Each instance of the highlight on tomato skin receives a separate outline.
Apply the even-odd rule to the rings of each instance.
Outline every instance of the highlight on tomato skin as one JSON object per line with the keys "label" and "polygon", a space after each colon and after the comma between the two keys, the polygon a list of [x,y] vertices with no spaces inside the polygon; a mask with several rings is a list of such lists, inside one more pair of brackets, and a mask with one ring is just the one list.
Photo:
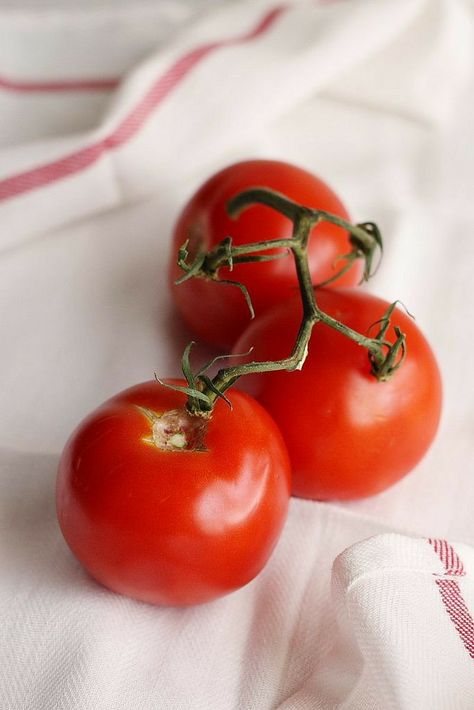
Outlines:
{"label": "highlight on tomato skin", "polygon": [[[286,519],[290,490],[290,469],[287,451],[278,429],[265,410],[249,396],[236,390],[231,393],[232,412],[223,400],[217,402],[211,418],[203,424],[204,429],[196,437],[193,420],[190,429],[183,422],[184,395],[151,381],[133,387],[109,399],[82,422],[67,442],[60,461],[57,482],[57,515],[64,538],[79,561],[97,581],[114,591],[151,604],[182,606],[206,602],[242,587],[257,575],[269,559]],[[164,413],[172,414],[163,427]]]}
{"label": "highlight on tomato skin", "polygon": [[[323,500],[360,498],[380,492],[403,477],[423,458],[435,436],[441,415],[442,391],[440,372],[431,348],[413,319],[397,307],[390,321],[406,334],[407,351],[405,361],[387,382],[379,382],[372,374],[366,350],[322,323],[315,325],[310,342],[308,357],[301,371],[268,373],[251,376],[241,384],[260,401],[277,423],[287,444],[292,465],[292,494],[301,497]],[[295,298],[256,319],[235,345],[234,352],[245,352],[253,345],[252,358],[264,360],[287,356],[288,343],[293,343],[301,317],[300,299]],[[383,316],[389,304],[381,299],[357,289],[317,289],[316,295],[319,308],[363,334]]]}
{"label": "highlight on tomato skin", "polygon": [[[169,269],[171,294],[178,310],[192,331],[201,339],[224,348],[230,348],[250,322],[250,315],[244,296],[237,287],[202,278],[193,278],[176,286],[173,282],[183,274],[176,262],[179,249],[187,239],[191,258],[199,249],[208,250],[230,235],[234,246],[268,239],[287,238],[292,235],[292,223],[285,216],[263,205],[254,205],[233,221],[227,214],[228,201],[240,192],[251,187],[262,186],[278,191],[298,203],[330,212],[346,220],[350,219],[345,206],[327,184],[306,170],[284,162],[273,160],[249,160],[228,166],[208,179],[191,198],[181,212],[174,230]],[[241,282],[248,289],[257,315],[261,314],[294,294],[298,287],[292,256],[262,263],[234,264],[232,271],[227,267],[221,269],[219,277]],[[334,276],[342,264],[336,260],[351,250],[347,232],[340,227],[329,223],[322,223],[315,228],[309,243],[308,258],[313,283],[320,283]],[[334,286],[349,286],[358,284],[362,275],[362,264],[358,259],[348,271],[334,282]]]}

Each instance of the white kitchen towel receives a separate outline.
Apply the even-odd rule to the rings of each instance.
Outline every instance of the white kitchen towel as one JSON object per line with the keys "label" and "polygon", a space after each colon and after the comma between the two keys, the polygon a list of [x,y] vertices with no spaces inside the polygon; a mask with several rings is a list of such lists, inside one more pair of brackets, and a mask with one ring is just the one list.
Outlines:
{"label": "white kitchen towel", "polygon": [[88,577],[71,555],[59,533],[55,518],[53,494],[57,457],[2,452],[1,481],[5,506],[1,529],[2,548],[0,694],[4,710],[218,710],[336,710],[470,710],[474,704],[474,624],[473,547],[439,540],[387,533],[381,524],[324,504],[293,499],[288,524],[269,564],[258,578],[244,588],[213,603],[181,610],[149,606],[109,592]]}
{"label": "white kitchen towel", "polygon": [[[474,214],[472,204],[474,88],[472,3],[468,0],[349,0],[298,3],[127,0],[50,9],[21,9],[21,1],[0,13],[0,366],[2,413],[0,419],[0,706],[9,710],[234,710],[365,708],[473,708],[468,637],[474,605],[470,585],[472,551],[466,547],[433,542],[443,538],[474,544],[472,467],[474,462],[473,370],[469,361],[473,337],[472,279]],[[431,340],[443,370],[445,397],[443,425],[433,449],[415,471],[393,488],[371,499],[337,506],[294,500],[283,538],[263,574],[247,587],[213,604],[183,611],[150,607],[112,594],[94,584],[76,563],[59,535],[54,513],[54,476],[60,449],[78,420],[114,392],[158,374],[177,375],[181,350],[190,337],[172,314],[166,279],[170,232],[178,210],[198,183],[226,163],[253,156],[286,159],[319,174],[336,188],[357,220],[375,219],[383,229],[387,255],[371,287],[388,300],[403,299]],[[409,532],[412,537],[361,539],[395,530]],[[336,565],[334,591],[330,592],[333,560],[348,547]]]}
{"label": "white kitchen towel", "polygon": [[470,610],[474,609],[474,586],[472,576],[474,565],[474,551],[472,547],[458,543],[453,545],[445,540],[411,538],[397,534],[383,534],[355,544],[336,559],[333,572],[333,589],[339,612],[339,652],[333,656],[352,670],[354,679],[340,708],[383,708],[387,710],[408,710],[412,708],[457,709],[474,707],[474,621]]}
{"label": "white kitchen towel", "polygon": [[[239,1],[215,9],[168,42],[163,39],[161,49],[139,64],[122,82],[108,74],[91,75],[91,62],[96,59],[97,71],[110,72],[107,50],[116,25],[124,45],[125,64],[140,38],[149,47],[149,19],[145,13],[128,27],[126,18],[102,23],[102,36],[97,29],[81,52],[68,52],[65,41],[75,31],[50,20],[29,51],[23,22],[5,19],[3,30],[6,45],[2,52],[22,55],[21,71],[38,76],[37,51],[48,74],[39,81],[3,78],[3,99],[8,124],[2,130],[12,138],[25,122],[38,123],[37,104],[44,109],[45,94],[62,94],[65,125],[71,130],[71,113],[76,113],[76,104],[68,101],[71,92],[88,93],[120,85],[111,101],[88,130],[63,133],[56,117],[57,134],[51,137],[51,118],[45,112],[46,137],[7,147],[0,154],[0,218],[7,227],[2,234],[2,247],[10,246],[33,233],[59,226],[66,222],[167,188],[219,159],[230,146],[243,144],[259,125],[269,124],[315,93],[331,86],[347,100],[356,99],[399,113],[405,113],[424,123],[445,120],[468,76],[473,43],[468,9],[461,0],[364,0],[357,2],[307,2],[279,5],[265,0]],[[358,76],[357,66],[374,59],[369,75]],[[390,47],[402,35],[404,44],[390,57]],[[389,47],[385,63],[375,61],[378,52]],[[62,59],[70,54],[70,65]],[[349,68],[354,75],[346,79]]]}

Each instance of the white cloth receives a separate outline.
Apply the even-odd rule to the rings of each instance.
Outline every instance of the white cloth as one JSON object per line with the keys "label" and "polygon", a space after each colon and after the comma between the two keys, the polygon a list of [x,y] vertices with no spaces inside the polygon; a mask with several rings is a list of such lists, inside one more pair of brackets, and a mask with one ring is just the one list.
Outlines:
{"label": "white cloth", "polygon": [[[1,576],[0,700],[7,710],[157,710],[230,710],[284,708],[470,709],[474,706],[472,549],[464,543],[474,543],[472,467],[473,459],[472,276],[474,211],[472,205],[474,87],[472,4],[466,0],[355,0],[275,6],[271,1],[222,3],[170,0],[27,10],[16,7],[0,11],[0,364],[2,415],[0,424]],[[157,373],[176,375],[180,353],[189,336],[171,313],[165,278],[171,226],[182,203],[212,170],[248,156],[281,158],[304,166],[332,183],[357,220],[373,219],[383,228],[386,258],[370,288],[389,300],[400,298],[416,316],[438,355],[445,383],[444,419],[436,444],[415,471],[395,487],[374,498],[341,506],[294,500],[282,539],[265,571],[247,587],[212,604],[187,610],[157,609],[112,594],[94,584],[70,555],[57,529],[54,512],[54,477],[59,453],[67,435],[83,415],[114,392]],[[462,541],[450,547],[434,541],[440,537]]]}

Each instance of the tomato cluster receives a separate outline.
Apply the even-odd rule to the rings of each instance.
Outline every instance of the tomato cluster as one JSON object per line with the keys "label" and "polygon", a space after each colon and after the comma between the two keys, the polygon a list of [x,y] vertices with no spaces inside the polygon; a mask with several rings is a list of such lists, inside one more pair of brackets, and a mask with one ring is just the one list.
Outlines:
{"label": "tomato cluster", "polygon": [[[62,532],[72,551],[93,577],[112,590],[149,603],[183,606],[207,601],[243,586],[259,573],[272,552],[285,521],[290,494],[315,499],[345,499],[371,495],[391,485],[417,464],[435,436],[441,409],[441,380],[433,352],[412,319],[400,309],[355,287],[364,271],[358,260],[348,260],[337,279],[340,260],[355,248],[346,230],[347,210],[327,185],[307,172],[283,162],[256,160],[235,164],[211,177],[189,201],[176,224],[170,269],[171,290],[178,309],[199,338],[233,349],[233,369],[219,371],[212,381],[205,367],[193,375],[189,362],[189,347],[183,357],[184,381],[149,381],[114,396],[86,418],[71,436],[61,458],[57,483],[57,513]],[[268,204],[251,204],[232,221],[227,207],[243,190],[269,188],[306,207],[334,215],[335,219],[318,223],[308,233],[306,267],[317,321],[303,350],[308,352],[303,368],[290,372],[271,366],[258,373],[259,362],[285,360],[301,337],[302,309],[301,281],[283,247],[262,250],[262,258],[239,258],[247,244],[291,239],[297,223]],[[346,334],[366,333],[383,323],[375,355]],[[224,392],[242,374],[249,359],[257,363],[245,386],[249,393],[233,389],[229,402]],[[384,351],[392,358],[390,368],[376,370]],[[251,323],[244,293],[251,297],[257,316]],[[226,257],[214,270],[208,254]],[[311,288],[330,279],[332,288]]]}

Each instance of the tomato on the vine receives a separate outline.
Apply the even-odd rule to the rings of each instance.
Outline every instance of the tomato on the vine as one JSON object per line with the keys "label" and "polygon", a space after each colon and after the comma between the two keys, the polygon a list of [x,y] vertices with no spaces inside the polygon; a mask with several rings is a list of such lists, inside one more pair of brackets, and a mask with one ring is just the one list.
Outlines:
{"label": "tomato on the vine", "polygon": [[57,513],[63,534],[74,554],[94,578],[110,589],[149,603],[179,606],[205,602],[245,585],[258,574],[271,554],[285,521],[289,497],[290,477],[288,454],[278,429],[264,409],[248,395],[237,391],[232,392],[232,412],[221,399],[216,404],[211,418],[189,417],[184,410],[185,396],[152,381],[128,389],[107,401],[82,422],[68,441],[60,462],[57,485]]}
{"label": "tomato on the vine", "polygon": [[[235,286],[219,283],[211,279],[193,278],[179,285],[173,283],[183,273],[176,264],[179,247],[189,239],[188,248],[191,260],[199,250],[209,250],[226,237],[231,237],[235,246],[263,240],[289,238],[292,233],[292,222],[281,214],[264,205],[255,205],[249,208],[234,221],[227,215],[227,205],[230,199],[240,192],[251,187],[266,187],[281,193],[298,203],[332,213],[344,219],[349,219],[346,209],[338,197],[324,182],[305,170],[290,164],[273,160],[250,160],[229,166],[208,179],[191,198],[181,213],[175,228],[171,253],[170,273],[172,294],[179,311],[193,331],[201,338],[211,343],[230,348],[250,321],[249,311],[242,292]],[[218,277],[240,282],[247,288],[257,315],[290,297],[297,288],[297,280],[292,257],[288,257],[262,263],[234,264],[233,270],[222,267]],[[334,276],[344,262],[337,263],[337,258],[351,251],[347,232],[339,226],[325,222],[316,226],[308,247],[309,266],[314,285],[321,283]],[[359,282],[362,272],[361,261],[356,261],[349,270],[333,283],[337,286],[350,286]]]}
{"label": "tomato on the vine", "polygon": [[[396,482],[420,461],[435,436],[441,412],[441,380],[437,364],[429,345],[411,317],[396,308],[390,319],[392,326],[398,326],[406,335],[406,358],[388,381],[378,381],[372,373],[367,350],[322,322],[314,326],[307,358],[301,371],[292,372],[278,371],[245,377],[245,384],[270,413],[279,426],[288,447],[292,468],[292,492],[297,496],[318,499],[351,499],[375,494]],[[256,319],[235,345],[235,352],[244,352],[253,345],[252,360],[273,360],[287,356],[295,339],[301,317],[300,298],[296,297]],[[386,313],[389,304],[373,295],[354,289],[316,289],[316,299],[321,310],[363,334]]]}

